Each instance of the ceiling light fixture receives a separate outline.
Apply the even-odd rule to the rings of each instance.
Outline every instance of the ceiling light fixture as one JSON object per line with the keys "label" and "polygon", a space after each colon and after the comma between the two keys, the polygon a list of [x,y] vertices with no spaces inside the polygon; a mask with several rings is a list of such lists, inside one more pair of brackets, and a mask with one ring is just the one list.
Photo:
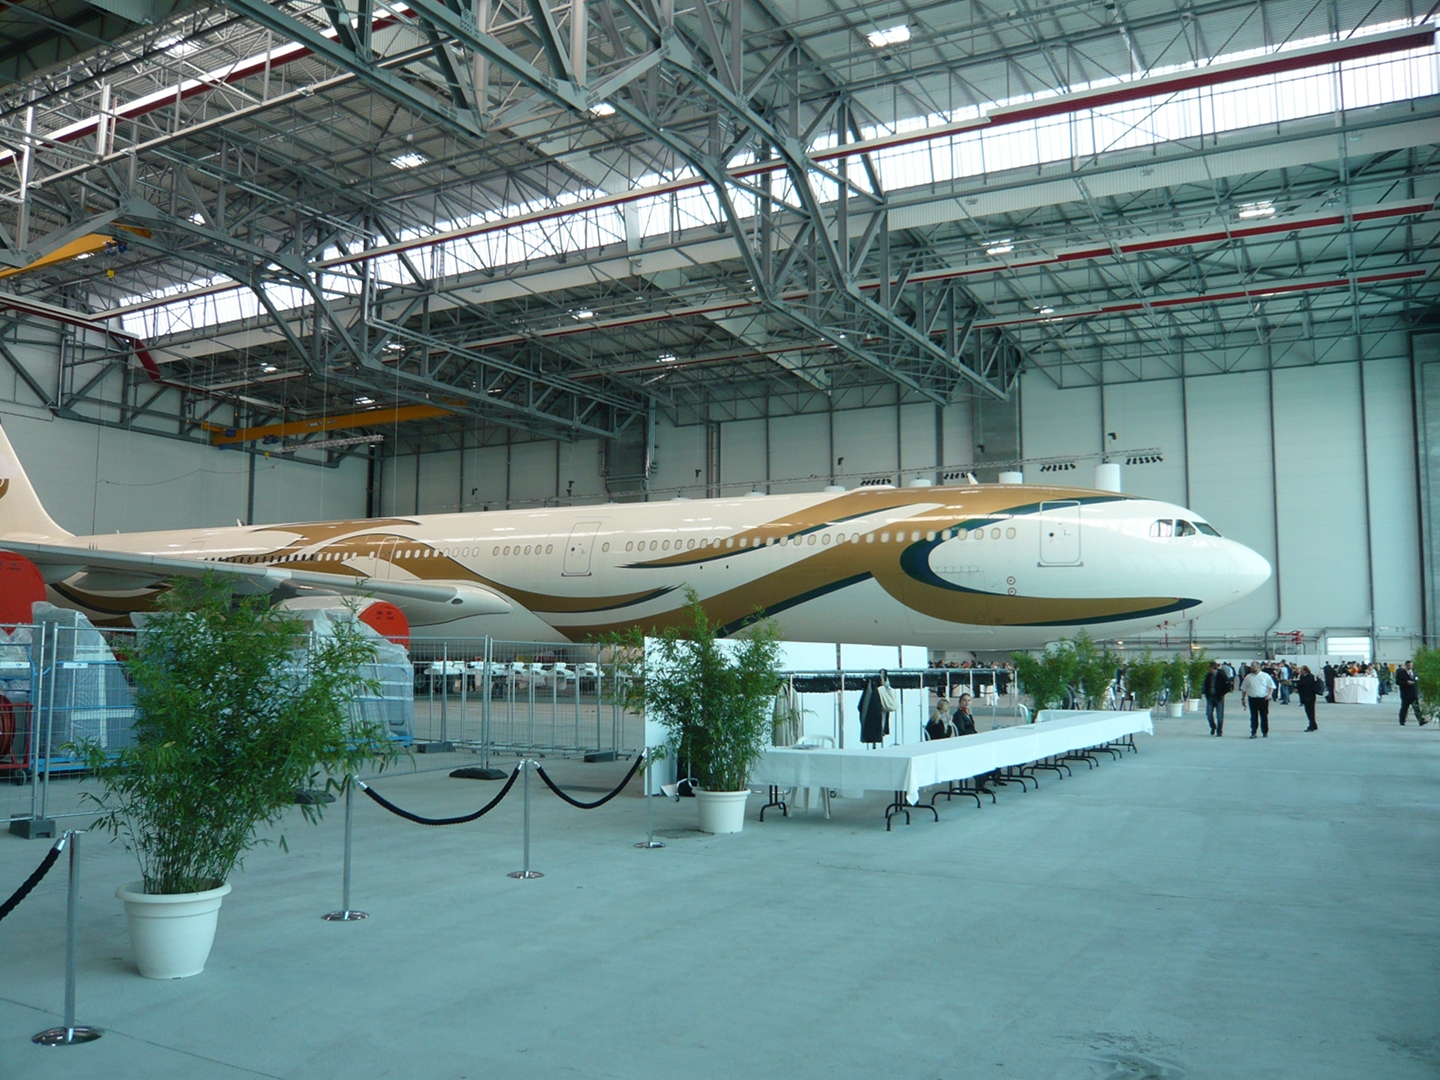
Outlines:
{"label": "ceiling light fixture", "polygon": [[418,167],[428,162],[428,158],[419,152],[409,151],[390,160],[390,164],[397,169],[405,170]]}
{"label": "ceiling light fixture", "polygon": [[897,44],[901,44],[909,41],[911,37],[910,29],[907,24],[900,24],[886,29],[873,31],[867,34],[867,40],[872,47],[878,49],[884,48]]}
{"label": "ceiling light fixture", "polygon": [[375,404],[375,399],[366,395],[359,395],[354,400],[355,404],[360,405],[370,405]]}
{"label": "ceiling light fixture", "polygon": [[588,320],[594,318],[595,313],[591,310],[586,308],[581,308],[570,312],[571,317],[578,321]]}
{"label": "ceiling light fixture", "polygon": [[268,363],[260,365],[262,373],[269,374],[274,373],[278,371],[278,367],[273,364]]}
{"label": "ceiling light fixture", "polygon": [[988,256],[998,256],[1008,254],[1014,251],[1014,246],[1011,238],[1006,238],[996,242],[985,249]]}
{"label": "ceiling light fixture", "polygon": [[601,101],[590,108],[591,114],[597,117],[607,117],[615,115],[616,111],[615,107],[606,101]]}
{"label": "ceiling light fixture", "polygon": [[1241,204],[1237,209],[1237,217],[1242,220],[1246,220],[1273,217],[1276,213],[1276,209],[1272,201],[1264,200]]}
{"label": "ceiling light fixture", "polygon": [[677,358],[676,354],[668,352],[659,355],[657,359],[661,363],[672,363],[676,362]]}

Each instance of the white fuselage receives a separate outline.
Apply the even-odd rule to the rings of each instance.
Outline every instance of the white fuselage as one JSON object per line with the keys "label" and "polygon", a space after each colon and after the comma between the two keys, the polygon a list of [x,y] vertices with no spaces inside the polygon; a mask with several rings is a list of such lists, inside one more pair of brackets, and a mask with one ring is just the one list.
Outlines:
{"label": "white fuselage", "polygon": [[[687,584],[697,591],[714,619],[735,630],[759,612],[771,616],[787,640],[926,644],[936,648],[1003,649],[1036,646],[1086,628],[1099,637],[1186,619],[1239,599],[1269,578],[1269,563],[1243,545],[1221,537],[1181,506],[1098,491],[1015,485],[975,485],[730,498],[400,517],[371,520],[76,537],[71,543],[94,549],[330,574],[353,593],[356,578],[458,584],[461,595],[444,603],[396,600],[419,635],[565,642],[623,626],[668,624],[674,617]],[[150,589],[106,588],[103,574],[54,585],[60,602],[112,615],[148,600]]]}

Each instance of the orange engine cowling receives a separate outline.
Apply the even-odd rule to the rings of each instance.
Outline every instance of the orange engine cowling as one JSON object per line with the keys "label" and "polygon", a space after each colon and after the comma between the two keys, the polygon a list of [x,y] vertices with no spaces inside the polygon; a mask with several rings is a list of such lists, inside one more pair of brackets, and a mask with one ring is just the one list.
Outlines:
{"label": "orange engine cowling", "polygon": [[364,605],[360,613],[360,620],[393,643],[401,645],[409,645],[410,627],[407,618],[399,608],[390,602],[381,600],[373,600]]}
{"label": "orange engine cowling", "polygon": [[42,576],[34,563],[22,556],[10,552],[0,551],[0,624],[29,624],[32,619],[32,604],[46,599],[45,586]]}

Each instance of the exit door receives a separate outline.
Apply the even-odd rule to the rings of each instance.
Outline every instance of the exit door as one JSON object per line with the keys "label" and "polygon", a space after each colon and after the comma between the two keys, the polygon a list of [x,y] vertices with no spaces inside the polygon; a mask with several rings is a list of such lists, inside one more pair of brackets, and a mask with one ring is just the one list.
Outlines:
{"label": "exit door", "polygon": [[572,529],[565,555],[562,572],[562,576],[589,576],[591,572],[591,564],[594,540],[602,522],[596,521],[577,523]]}
{"label": "exit door", "polygon": [[1080,530],[1079,526],[1080,506],[1079,501],[1042,502],[1038,519],[1040,527],[1040,544],[1039,559],[1040,565],[1078,565],[1081,560]]}

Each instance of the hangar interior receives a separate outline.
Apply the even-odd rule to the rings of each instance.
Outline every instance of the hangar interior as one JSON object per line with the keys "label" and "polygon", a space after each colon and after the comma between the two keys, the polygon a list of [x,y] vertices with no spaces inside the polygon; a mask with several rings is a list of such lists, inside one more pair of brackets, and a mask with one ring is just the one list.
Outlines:
{"label": "hangar interior", "polygon": [[1125,490],[1189,505],[1276,567],[1261,591],[1194,624],[1157,625],[1150,637],[1271,648],[1279,632],[1370,638],[1378,658],[1396,659],[1436,634],[1437,582],[1427,523],[1440,496],[1440,348],[1435,337],[1438,55],[1432,11],[1410,3],[1193,2],[817,4],[802,0],[337,3],[33,0],[0,11],[0,411],[42,497],[63,526],[84,532],[809,490],[835,484],[992,481],[1002,468],[1087,487],[1102,460],[1122,464]]}

